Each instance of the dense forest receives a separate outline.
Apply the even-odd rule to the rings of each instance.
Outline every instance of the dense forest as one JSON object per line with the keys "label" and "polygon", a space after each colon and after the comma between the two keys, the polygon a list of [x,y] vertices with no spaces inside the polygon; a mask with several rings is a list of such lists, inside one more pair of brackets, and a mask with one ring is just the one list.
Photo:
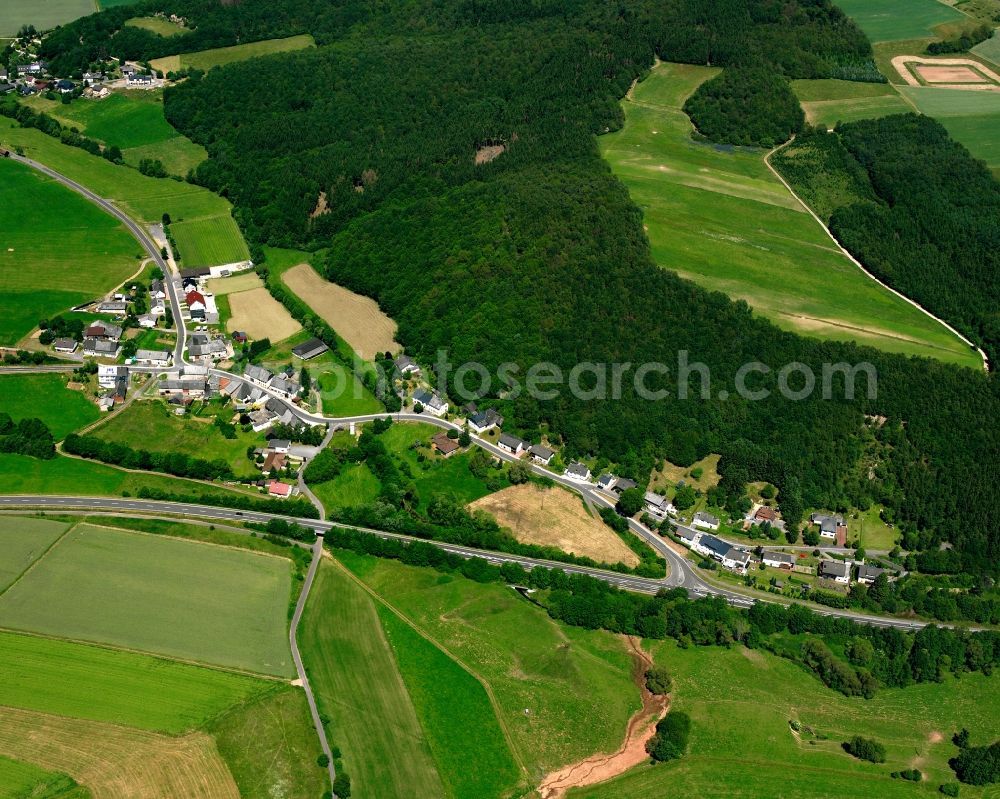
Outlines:
{"label": "dense forest", "polygon": [[[933,119],[911,113],[839,125],[834,136],[817,131],[802,139],[789,154],[779,153],[773,163],[829,221],[830,228],[844,246],[876,276],[946,320],[985,349],[994,364],[1000,359],[1000,206],[1000,185],[982,162],[975,159]],[[833,198],[831,187],[841,187]]]}
{"label": "dense forest", "polygon": [[[489,391],[513,431],[536,439],[542,425],[565,443],[568,457],[596,452],[618,463],[619,473],[644,478],[660,457],[685,465],[714,451],[722,455],[719,498],[735,507],[751,479],[777,484],[786,520],[795,521],[807,507],[845,508],[883,502],[917,549],[952,540],[949,569],[995,570],[999,561],[1000,476],[997,383],[986,376],[926,359],[907,359],[847,344],[801,339],[754,317],[747,306],[683,281],[652,263],[639,212],[599,155],[594,136],[622,125],[619,99],[655,58],[741,67],[748,52],[763,53],[782,75],[858,77],[866,71],[871,48],[852,23],[825,0],[600,3],[595,0],[550,0],[532,3],[385,4],[372,19],[356,16],[349,37],[302,21],[325,47],[229,65],[192,78],[165,92],[170,122],[210,151],[193,178],[230,198],[259,260],[262,244],[326,249],[325,275],[378,301],[397,322],[406,350],[429,364],[440,347],[448,350],[453,364],[473,359],[489,367],[550,361],[565,370],[580,362],[666,362],[673,370],[650,381],[677,397],[677,352],[710,366],[713,380],[731,390],[733,374],[746,362],[807,363],[818,376],[824,363],[870,361],[878,370],[878,397],[846,400],[718,399],[646,401],[626,382],[621,400],[584,401],[562,392],[553,400],[508,396],[498,384]],[[162,1],[146,6],[183,14],[196,32],[254,19],[255,28],[241,39],[301,32],[291,21],[300,4],[251,0],[224,8],[204,0]],[[93,34],[94,17],[64,28],[67,47],[109,47],[118,33]],[[505,150],[492,161],[476,164],[477,149],[501,143]],[[170,40],[174,50],[191,47],[193,32]],[[775,390],[776,374],[760,375],[761,386]],[[865,414],[887,417],[882,425],[865,425]],[[312,215],[323,192],[329,212]]]}

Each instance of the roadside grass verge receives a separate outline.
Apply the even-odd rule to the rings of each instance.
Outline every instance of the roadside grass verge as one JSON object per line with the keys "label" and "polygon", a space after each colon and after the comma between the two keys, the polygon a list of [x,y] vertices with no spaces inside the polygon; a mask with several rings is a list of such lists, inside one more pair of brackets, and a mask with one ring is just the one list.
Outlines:
{"label": "roadside grass verge", "polygon": [[117,724],[176,735],[203,725],[229,707],[276,689],[274,682],[248,676],[125,651],[8,632],[0,632],[0,705]]}
{"label": "roadside grass verge", "polygon": [[15,374],[0,375],[0,410],[9,414],[14,421],[32,417],[41,419],[49,428],[58,441],[67,434],[85,426],[100,418],[101,412],[82,392],[66,388],[66,376],[57,373],[43,374]]}
{"label": "roadside grass verge", "polygon": [[652,254],[657,263],[705,287],[748,302],[757,313],[785,329],[816,338],[853,341],[908,355],[921,355],[981,368],[975,353],[941,325],[867,277],[850,262],[767,167],[761,150],[716,146],[692,140],[690,119],[678,108],[684,96],[717,71],[708,68],[662,63],[634,90],[631,101],[625,100],[625,128],[599,138],[602,152],[643,212]]}
{"label": "roadside grass verge", "polygon": [[106,644],[184,659],[281,676],[294,674],[287,641],[287,609],[291,578],[289,561],[255,553],[158,536],[81,524],[72,530],[0,598],[0,626],[47,635]]}

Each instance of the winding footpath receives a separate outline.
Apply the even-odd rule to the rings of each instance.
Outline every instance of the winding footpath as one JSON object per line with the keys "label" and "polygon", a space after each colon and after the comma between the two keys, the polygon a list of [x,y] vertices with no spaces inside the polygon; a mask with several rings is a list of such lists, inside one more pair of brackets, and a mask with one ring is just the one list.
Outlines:
{"label": "winding footpath", "polygon": [[768,152],[764,159],[764,163],[771,172],[819,225],[844,256],[869,278],[883,288],[903,300],[941,325],[963,342],[978,353],[982,359],[984,371],[989,372],[990,366],[986,353],[979,347],[947,322],[934,314],[912,299],[883,282],[872,273],[843,246],[823,221],[773,166],[770,160],[773,155],[786,147],[790,146],[795,140],[794,134],[791,139]]}

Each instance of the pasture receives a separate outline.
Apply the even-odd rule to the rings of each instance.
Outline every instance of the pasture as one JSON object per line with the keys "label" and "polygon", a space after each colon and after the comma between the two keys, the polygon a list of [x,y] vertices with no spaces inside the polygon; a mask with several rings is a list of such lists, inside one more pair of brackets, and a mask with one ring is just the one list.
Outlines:
{"label": "pasture", "polygon": [[280,39],[273,39],[226,47],[153,59],[150,63],[153,68],[166,73],[184,68],[196,68],[202,70],[208,70],[214,67],[262,56],[314,47],[315,42],[311,35],[306,34]]}
{"label": "pasture", "polygon": [[967,19],[962,13],[937,0],[836,0],[835,4],[855,21],[873,43],[934,36],[935,27],[942,24],[962,21]]}
{"label": "pasture", "polygon": [[273,343],[290,337],[301,330],[301,326],[289,313],[282,304],[275,300],[265,287],[258,288],[226,295],[229,303],[231,314],[225,325],[228,331],[240,330],[245,332],[253,339],[269,338]]}
{"label": "pasture", "polygon": [[[217,250],[220,234],[212,232],[213,224],[232,232],[231,205],[223,198],[201,187],[181,181],[148,177],[131,168],[113,164],[102,158],[93,156],[78,148],[70,147],[36,130],[17,127],[13,120],[0,117],[0,144],[9,147],[21,146],[27,156],[39,161],[115,203],[136,220],[148,223],[160,223],[163,213],[168,213],[174,223],[195,220],[201,223],[188,233],[203,232],[216,240],[213,249]],[[241,240],[230,252],[220,253],[220,263],[236,262],[246,258],[246,244]]]}
{"label": "pasture", "polygon": [[240,799],[274,799],[278,797],[309,799],[319,798],[330,785],[325,770],[318,768],[315,761],[319,748],[304,692],[297,688],[284,688],[247,703],[238,704],[212,721],[204,730],[213,736],[217,747],[239,789]]}
{"label": "pasture", "polygon": [[995,32],[993,37],[984,41],[972,48],[971,52],[975,55],[988,61],[997,66],[1000,66],[1000,36]]}
{"label": "pasture", "polygon": [[633,567],[639,564],[639,558],[599,516],[593,515],[585,508],[579,496],[560,488],[544,488],[531,483],[527,483],[507,488],[477,500],[469,506],[470,510],[483,510],[493,515],[502,526],[510,528],[518,541],[546,546],[552,546],[577,555],[590,557],[599,562],[612,564],[620,562]]}
{"label": "pasture", "polygon": [[[873,699],[847,698],[826,688],[797,665],[761,651],[693,647],[683,651],[672,642],[657,642],[652,649],[656,661],[664,663],[674,676],[673,707],[692,716],[690,753],[676,762],[639,767],[608,783],[571,794],[575,797],[653,799],[666,795],[712,797],[750,797],[778,795],[790,799],[836,796],[846,798],[935,796],[939,784],[956,780],[946,761],[958,751],[949,738],[964,725],[972,731],[975,746],[994,741],[1000,734],[1000,679],[979,675],[882,691]],[[840,744],[855,733],[874,738],[887,746],[887,763],[878,765],[856,760],[842,751]],[[920,786],[890,778],[890,771],[916,767],[928,776]],[[962,786],[962,797],[996,796],[995,789]],[[797,733],[789,723],[794,720],[803,727]]]}
{"label": "pasture", "polygon": [[370,298],[364,297],[328,281],[319,276],[310,264],[302,263],[284,272],[281,277],[282,281],[340,336],[344,339],[363,360],[373,360],[377,354],[385,352],[397,353],[402,347],[395,341],[396,323],[379,309],[378,304]]}
{"label": "pasture", "polygon": [[208,156],[203,147],[195,144],[178,132],[165,119],[161,91],[117,91],[110,96],[99,100],[79,99],[68,105],[38,95],[25,102],[36,110],[50,115],[65,125],[76,127],[88,136],[119,147],[127,164],[136,167],[143,158],[159,159],[169,173],[183,177]]}
{"label": "pasture", "polygon": [[[97,298],[129,277],[138,267],[139,246],[118,221],[72,191],[24,165],[5,159],[0,161],[0,344],[13,345],[35,328],[40,318],[50,317],[80,303]],[[42,220],[58,219],[58,230]],[[0,127],[0,141],[5,138]]]}
{"label": "pasture", "polygon": [[810,124],[832,128],[839,122],[847,122],[868,118],[875,118],[897,113],[905,113],[911,110],[910,106],[903,100],[889,84],[871,84],[829,79],[825,80],[797,80],[792,82],[792,88],[799,100]]}
{"label": "pasture", "polygon": [[13,37],[23,25],[30,24],[43,31],[97,11],[95,0],[5,0],[0,5],[0,38]]}
{"label": "pasture", "polygon": [[899,89],[922,113],[934,118],[942,124],[953,138],[961,143],[976,157],[984,161],[996,175],[1000,175],[1000,137],[995,134],[1000,121],[1000,92],[988,92],[930,87],[917,87],[907,86]]}
{"label": "pasture", "polygon": [[256,272],[251,270],[227,277],[210,279],[207,283],[208,291],[216,295],[216,297],[263,287],[263,282]]}
{"label": "pasture", "polygon": [[356,507],[372,503],[378,498],[382,485],[366,464],[346,465],[339,475],[333,479],[309,486],[327,510],[338,508]]}
{"label": "pasture", "polygon": [[30,761],[46,769],[66,773],[96,796],[142,797],[146,799],[239,799],[239,792],[232,777],[209,736],[200,732],[175,737],[98,722],[52,716],[16,709],[4,709],[4,724],[0,726],[0,754]]}
{"label": "pasture", "polygon": [[126,25],[146,30],[151,32],[160,36],[168,37],[180,34],[186,31],[185,27],[177,24],[163,17],[151,16],[149,17],[138,17],[127,20]]}
{"label": "pasture", "polygon": [[3,516],[0,519],[0,550],[5,555],[0,563],[0,595],[33,563],[49,549],[68,529],[67,523],[35,518]]}
{"label": "pasture", "polygon": [[0,597],[0,625],[14,629],[117,646],[267,674],[287,676],[294,672],[287,642],[287,608],[291,578],[288,560],[241,550],[82,524],[72,530],[11,588]]}
{"label": "pasture", "polygon": [[66,716],[176,735],[203,725],[229,707],[273,690],[274,682],[135,653],[33,636],[0,631],[0,705],[48,714]]}
{"label": "pasture", "polygon": [[930,356],[978,368],[977,356],[945,328],[871,280],[849,261],[765,164],[761,150],[710,145],[692,140],[690,119],[679,109],[685,97],[717,70],[701,67],[660,63],[625,102],[624,129],[599,138],[600,149],[641,209],[654,260],[699,285],[747,301],[756,312],[788,330],[818,338],[855,341],[893,352]]}
{"label": "pasture", "polygon": [[235,220],[230,216],[216,215],[198,219],[188,219],[170,224],[170,229],[183,262],[183,267],[212,266],[241,262],[249,259],[249,251]]}
{"label": "pasture", "polygon": [[[631,679],[632,661],[622,638],[607,632],[568,627],[550,618],[546,612],[504,585],[475,583],[462,577],[339,551],[335,555],[382,598],[488,684],[519,759],[526,766],[529,780],[534,786],[545,773],[598,752],[614,752],[624,739],[627,721],[640,705],[640,695]],[[399,651],[410,644],[399,641]],[[431,677],[436,666],[428,665]]]}
{"label": "pasture", "polygon": [[[207,413],[203,416],[196,413],[190,413],[182,417],[177,417],[165,403],[155,401],[136,401],[95,428],[91,434],[105,441],[121,443],[154,452],[181,452],[210,461],[219,460],[226,462],[237,476],[256,476],[260,472],[246,456],[248,445],[260,446],[264,443],[260,434],[246,433],[238,428],[234,439],[227,439],[214,423],[214,415]],[[232,411],[220,409],[219,416],[227,421],[232,417]],[[142,431],[142,442],[136,442],[136,431]]]}
{"label": "pasture", "polygon": [[0,408],[16,421],[26,418],[40,418],[50,429],[57,440],[62,439],[67,434],[91,423],[100,417],[100,412],[95,403],[89,400],[83,392],[67,388],[65,375],[53,373],[41,374],[10,374],[0,375]]}
{"label": "pasture", "polygon": [[331,719],[330,729],[343,754],[344,766],[352,779],[352,792],[356,795],[393,799],[411,796],[446,796],[423,729],[369,595],[336,566],[326,561],[320,567],[299,634],[303,657],[322,713]]}
{"label": "pasture", "polygon": [[76,786],[73,780],[66,775],[47,771],[29,763],[15,760],[0,756],[0,796],[12,799],[90,799],[87,791]]}

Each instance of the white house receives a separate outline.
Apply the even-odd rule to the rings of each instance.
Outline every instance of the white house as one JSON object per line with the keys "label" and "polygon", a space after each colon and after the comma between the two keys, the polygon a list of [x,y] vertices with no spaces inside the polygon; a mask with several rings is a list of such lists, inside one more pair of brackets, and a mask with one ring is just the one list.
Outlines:
{"label": "white house", "polygon": [[703,512],[699,512],[694,515],[693,522],[693,526],[703,529],[714,531],[718,530],[720,525],[719,519],[710,514]]}
{"label": "white house", "polygon": [[663,519],[667,514],[673,514],[675,510],[671,502],[665,497],[653,492],[646,492],[644,496],[645,508],[652,515]]}
{"label": "white house", "polygon": [[857,577],[858,582],[865,585],[870,585],[875,582],[876,578],[887,571],[885,569],[862,564],[858,566]]}
{"label": "white house", "polygon": [[721,559],[723,567],[739,573],[745,572],[750,564],[751,558],[749,553],[745,551],[730,547]]}
{"label": "white house", "polygon": [[98,365],[98,384],[103,387],[108,388],[114,388],[119,377],[128,375],[128,370],[125,366],[109,365]]}
{"label": "white house", "polygon": [[569,464],[564,473],[566,477],[572,480],[582,482],[588,482],[591,478],[591,471],[585,464],[578,462],[574,462]]}
{"label": "white house", "polygon": [[172,360],[172,356],[170,352],[165,351],[147,350],[138,350],[135,355],[135,361],[139,364],[157,366],[168,366]]}
{"label": "white house", "polygon": [[767,566],[784,569],[790,569],[794,566],[795,559],[793,555],[764,549],[762,557],[763,563]]}
{"label": "white house", "polygon": [[548,465],[554,456],[554,450],[539,444],[530,446],[529,453],[532,460],[543,465]]}
{"label": "white house", "polygon": [[502,450],[514,455],[519,456],[525,451],[526,442],[515,436],[501,432],[498,442],[498,447]]}
{"label": "white house", "polygon": [[843,517],[839,515],[835,515],[817,514],[815,513],[810,516],[811,523],[819,526],[820,534],[822,538],[836,539],[839,533],[843,532],[846,536],[847,526]]}
{"label": "white house", "polygon": [[847,562],[836,560],[823,560],[819,562],[818,572],[818,576],[825,579],[830,579],[841,584],[849,584],[850,580],[850,566]]}
{"label": "white house", "polygon": [[443,417],[449,411],[449,403],[441,398],[436,392],[432,393],[425,390],[419,390],[414,393],[413,397],[414,405],[419,404],[423,407],[425,412],[437,417]]}
{"label": "white house", "polygon": [[268,370],[262,367],[251,364],[245,367],[243,377],[250,382],[261,387],[266,387],[274,375]]}
{"label": "white house", "polygon": [[147,328],[155,328],[157,321],[157,315],[150,313],[139,316],[137,320],[140,327]]}
{"label": "white house", "polygon": [[421,371],[419,366],[413,359],[406,355],[400,355],[394,360],[394,364],[397,370],[403,375],[419,375]]}
{"label": "white house", "polygon": [[97,312],[113,314],[119,316],[126,316],[128,306],[126,302],[122,301],[107,301],[99,304]]}
{"label": "white house", "polygon": [[479,411],[473,414],[468,417],[468,424],[470,428],[475,434],[480,435],[493,428],[500,427],[505,419],[493,409],[488,409],[484,411]]}

